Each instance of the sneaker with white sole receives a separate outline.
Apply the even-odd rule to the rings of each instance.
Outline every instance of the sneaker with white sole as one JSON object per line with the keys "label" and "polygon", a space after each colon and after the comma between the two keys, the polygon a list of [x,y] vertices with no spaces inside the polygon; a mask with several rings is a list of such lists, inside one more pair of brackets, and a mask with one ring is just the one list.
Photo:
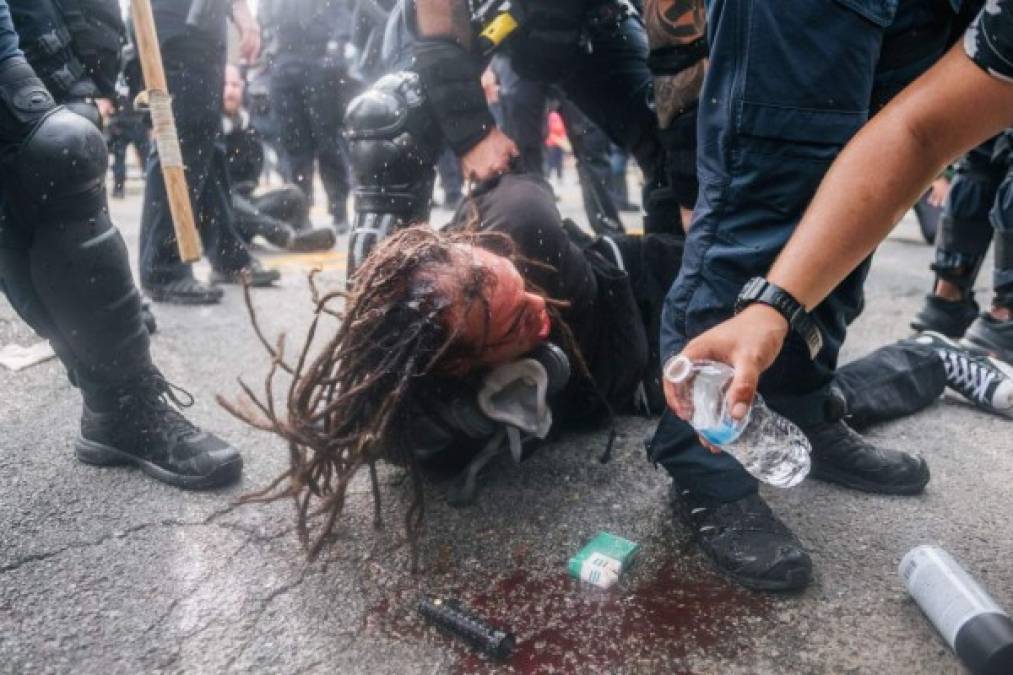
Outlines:
{"label": "sneaker with white sole", "polygon": [[941,334],[929,331],[912,338],[913,342],[931,346],[942,360],[946,374],[947,386],[957,392],[983,410],[1013,418],[1013,368],[992,357],[974,354],[957,343]]}

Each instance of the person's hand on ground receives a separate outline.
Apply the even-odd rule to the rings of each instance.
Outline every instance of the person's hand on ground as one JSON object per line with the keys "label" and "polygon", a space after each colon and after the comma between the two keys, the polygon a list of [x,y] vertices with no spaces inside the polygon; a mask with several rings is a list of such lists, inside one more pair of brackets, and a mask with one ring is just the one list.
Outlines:
{"label": "person's hand on ground", "polygon": [[[703,333],[688,343],[680,354],[694,361],[709,360],[729,364],[736,372],[729,389],[727,396],[732,417],[738,420],[747,414],[755,396],[759,377],[773,362],[779,354],[788,333],[788,324],[784,317],[771,307],[756,302],[744,309],[741,313]],[[674,413],[679,414],[675,385],[663,379],[666,401]]]}
{"label": "person's hand on ground", "polygon": [[482,140],[460,158],[462,173],[465,179],[480,183],[503,174],[509,170],[512,159],[519,156],[519,151],[515,143],[498,128],[493,128]]}

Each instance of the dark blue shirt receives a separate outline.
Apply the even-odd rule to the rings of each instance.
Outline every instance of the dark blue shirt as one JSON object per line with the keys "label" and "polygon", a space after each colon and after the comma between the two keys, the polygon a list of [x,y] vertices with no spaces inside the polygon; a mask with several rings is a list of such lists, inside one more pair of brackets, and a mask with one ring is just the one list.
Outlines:
{"label": "dark blue shirt", "polygon": [[965,34],[964,47],[967,54],[976,64],[992,75],[1004,80],[1013,81],[1013,3],[1009,0],[987,0],[985,6]]}

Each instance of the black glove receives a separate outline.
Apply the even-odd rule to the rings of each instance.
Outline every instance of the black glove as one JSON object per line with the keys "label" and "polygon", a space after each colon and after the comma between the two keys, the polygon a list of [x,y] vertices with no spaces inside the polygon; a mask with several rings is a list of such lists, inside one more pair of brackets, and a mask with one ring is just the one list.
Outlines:
{"label": "black glove", "polygon": [[413,69],[417,72],[439,126],[448,143],[458,156],[463,155],[483,139],[494,126],[495,122],[488,108],[480,81],[482,68],[473,56],[453,41],[440,39],[420,39],[413,47],[414,55]]}

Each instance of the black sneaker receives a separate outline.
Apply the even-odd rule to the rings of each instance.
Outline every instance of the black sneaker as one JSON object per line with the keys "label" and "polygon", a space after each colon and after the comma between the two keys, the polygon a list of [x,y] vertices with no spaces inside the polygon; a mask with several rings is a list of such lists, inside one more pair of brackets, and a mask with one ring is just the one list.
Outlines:
{"label": "black sneaker", "polygon": [[243,283],[244,276],[249,275],[250,285],[254,287],[267,287],[280,279],[281,275],[278,270],[265,268],[260,262],[254,259],[248,266],[235,270],[213,270],[211,274],[210,279],[213,284],[239,284]]}
{"label": "black sneaker", "polygon": [[333,248],[336,242],[336,235],[334,230],[327,228],[318,228],[314,229],[298,230],[293,233],[286,248],[295,252],[305,252],[329,250]]}
{"label": "black sneaker", "polygon": [[94,410],[86,403],[83,408],[80,436],[75,445],[76,457],[84,463],[102,466],[132,464],[159,481],[185,489],[208,489],[226,485],[239,480],[243,464],[239,451],[218,437],[202,431],[187,420],[174,406],[187,407],[193,403],[192,396],[185,403],[176,396],[174,387],[157,374],[151,374],[111,392],[108,408],[102,411]]}
{"label": "black sneaker", "polygon": [[913,329],[920,332],[931,331],[953,338],[960,338],[978,315],[979,308],[971,293],[966,300],[958,301],[951,301],[930,293],[926,298],[926,303],[914,318],[910,324]]}
{"label": "black sneaker", "polygon": [[947,386],[957,392],[980,408],[988,412],[1013,417],[1013,367],[1005,366],[991,357],[971,353],[968,349],[937,333],[928,332],[911,339],[914,342],[931,346],[941,358],[946,374]]}
{"label": "black sneaker", "polygon": [[922,492],[930,477],[927,465],[923,459],[902,452],[873,445],[841,420],[801,428],[812,444],[810,477],[867,492],[884,494],[909,495]]}
{"label": "black sneaker", "polygon": [[984,313],[977,318],[964,335],[961,345],[975,353],[989,355],[999,359],[1008,364],[1013,364],[1013,321],[1001,321],[994,319],[990,314]]}
{"label": "black sneaker", "polygon": [[757,493],[728,503],[706,503],[696,499],[689,490],[681,490],[673,483],[670,494],[674,513],[691,531],[696,542],[721,573],[747,588],[777,591],[803,588],[810,583],[812,576],[812,561],[795,536],[775,515]]}
{"label": "black sneaker", "polygon": [[223,294],[222,290],[196,280],[192,278],[185,278],[169,282],[153,284],[151,283],[143,285],[143,290],[152,301],[176,304],[198,305],[203,304],[214,304],[220,301]]}

